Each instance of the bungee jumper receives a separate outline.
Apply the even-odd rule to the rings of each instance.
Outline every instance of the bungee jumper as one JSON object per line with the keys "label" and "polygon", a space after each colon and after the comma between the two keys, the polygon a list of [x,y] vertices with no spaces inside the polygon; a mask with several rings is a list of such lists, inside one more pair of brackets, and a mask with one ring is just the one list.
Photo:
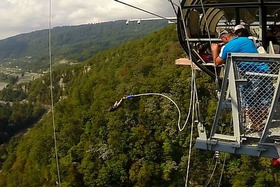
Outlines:
{"label": "bungee jumper", "polygon": [[112,112],[118,109],[122,104],[124,100],[129,99],[133,97],[132,95],[128,95],[130,96],[123,97],[118,101],[116,101],[112,107],[107,111]]}

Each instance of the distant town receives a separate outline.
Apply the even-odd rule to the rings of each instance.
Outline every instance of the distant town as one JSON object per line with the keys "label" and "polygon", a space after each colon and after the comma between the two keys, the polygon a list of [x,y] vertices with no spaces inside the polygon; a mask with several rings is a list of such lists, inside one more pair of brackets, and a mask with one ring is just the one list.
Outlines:
{"label": "distant town", "polygon": [[10,82],[9,81],[4,79],[3,76],[12,77],[14,77],[16,80],[16,84],[25,83],[26,83],[41,77],[46,72],[40,73],[35,73],[28,71],[23,71],[21,68],[17,67],[12,68],[8,67],[3,67],[1,64],[0,67],[0,72],[1,76],[0,83],[0,90],[1,90],[7,86]]}

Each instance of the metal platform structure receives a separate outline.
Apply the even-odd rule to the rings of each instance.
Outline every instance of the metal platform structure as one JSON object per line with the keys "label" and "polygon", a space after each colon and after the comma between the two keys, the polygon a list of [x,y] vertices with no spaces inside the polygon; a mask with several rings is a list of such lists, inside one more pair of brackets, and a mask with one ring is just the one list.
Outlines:
{"label": "metal platform structure", "polygon": [[228,55],[226,66],[217,109],[212,129],[208,138],[203,124],[198,124],[199,137],[197,138],[195,146],[200,149],[225,152],[234,154],[238,154],[262,157],[280,158],[280,107],[279,100],[280,90],[279,86],[280,82],[280,55],[269,55],[233,53]]}
{"label": "metal platform structure", "polygon": [[[245,26],[247,30],[248,30],[263,43],[265,50],[268,46],[267,33],[268,26],[275,26],[280,24],[280,1],[274,0],[236,0],[232,1],[224,0],[217,0],[213,1],[209,0],[182,0],[181,3],[182,11],[178,10],[177,19],[177,33],[180,44],[188,56],[192,56],[192,61],[203,71],[214,79],[216,78],[214,69],[210,66],[205,66],[193,52],[197,43],[207,44],[211,42],[219,42],[218,35],[221,29],[226,28],[232,28],[236,25],[241,24]],[[189,50],[188,42],[190,42],[192,50]]]}

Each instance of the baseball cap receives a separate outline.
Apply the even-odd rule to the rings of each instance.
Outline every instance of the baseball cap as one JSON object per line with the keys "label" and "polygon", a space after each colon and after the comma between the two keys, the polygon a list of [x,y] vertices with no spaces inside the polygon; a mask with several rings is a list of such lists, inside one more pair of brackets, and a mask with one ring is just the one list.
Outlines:
{"label": "baseball cap", "polygon": [[234,32],[240,29],[244,29],[246,28],[242,25],[236,25],[234,28],[233,32],[234,30]]}
{"label": "baseball cap", "polygon": [[219,35],[219,37],[220,39],[222,35],[232,33],[232,30],[227,28],[223,30],[222,30]]}

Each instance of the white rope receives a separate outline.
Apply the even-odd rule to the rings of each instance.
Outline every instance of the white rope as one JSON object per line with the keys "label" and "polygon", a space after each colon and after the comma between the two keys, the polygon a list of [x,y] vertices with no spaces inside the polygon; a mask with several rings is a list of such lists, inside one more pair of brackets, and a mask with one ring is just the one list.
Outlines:
{"label": "white rope", "polygon": [[52,0],[49,0],[49,39],[48,37],[49,43],[49,58],[50,68],[49,66],[50,72],[50,86],[51,104],[51,111],[52,117],[53,133],[54,143],[55,151],[56,163],[58,179],[58,185],[61,187],[61,183],[60,170],[59,165],[58,150],[57,146],[56,129],[55,125],[54,108],[53,90],[53,86],[52,69],[52,53],[51,42],[51,38],[52,20]]}
{"label": "white rope", "polygon": [[210,177],[206,185],[204,186],[207,187],[210,183],[210,182],[212,179],[217,167],[218,161],[218,159],[216,159],[215,165],[212,172]]}
{"label": "white rope", "polygon": [[180,123],[181,117],[181,113],[180,109],[174,100],[173,100],[169,97],[163,94],[157,93],[144,93],[142,94],[136,94],[131,96],[135,97],[148,96],[150,96],[155,95],[164,97],[171,101],[176,107],[178,112],[178,122],[177,124],[180,131],[181,131]]}
{"label": "white rope", "polygon": [[187,172],[186,176],[185,187],[189,186],[188,185],[189,175],[190,168],[191,154],[192,148],[193,134],[194,124],[194,120],[195,114],[194,116],[195,106],[195,99],[193,99],[192,114],[191,132],[190,135],[189,151],[188,156]]}
{"label": "white rope", "polygon": [[[182,128],[180,126],[179,129],[181,131],[183,131],[186,125],[189,120],[191,114],[192,104],[196,102],[193,102],[194,98],[194,95],[198,96],[197,95],[196,87],[195,76],[195,69],[193,63],[191,63],[192,72],[191,87],[191,96],[189,105],[189,109],[187,117],[184,124]],[[186,37],[187,44],[190,55],[188,55],[191,62],[192,62],[192,58],[190,44],[189,39],[187,33],[186,24],[183,15],[183,13],[180,0],[179,1],[179,3],[180,5],[175,4],[172,0],[167,0],[173,5],[174,5],[178,7],[181,14],[181,19],[183,23],[184,33]],[[198,99],[198,98],[199,97],[195,98]],[[176,11],[175,13],[177,14]]]}
{"label": "white rope", "polygon": [[[185,126],[184,124],[183,129],[180,124],[181,118],[181,113],[180,109],[176,103],[176,102],[166,95],[158,93],[142,93],[144,94],[140,94],[130,95],[133,97],[148,96],[150,96],[155,95],[164,97],[171,101],[175,106],[177,108],[178,114],[178,118],[177,125],[180,132],[183,131],[183,130]],[[190,114],[189,112],[188,119]]]}
{"label": "white rope", "polygon": [[[201,5],[203,12],[204,17],[207,30],[208,38],[209,38],[210,46],[210,48],[212,44],[211,37],[209,29],[209,25],[207,20],[206,18],[206,14],[203,2],[204,1],[200,0]],[[218,75],[216,66],[214,66],[215,80],[216,87],[218,96],[219,98],[219,92],[218,94],[219,88]]]}
{"label": "white rope", "polygon": [[226,154],[224,154],[224,159],[221,173],[219,181],[218,187],[220,187],[222,179],[224,169],[226,160]]}
{"label": "white rope", "polygon": [[[185,127],[187,123],[189,120],[190,114],[191,116],[191,111],[192,105],[194,98],[194,93],[193,95],[194,91],[195,77],[195,71],[193,63],[191,63],[192,74],[191,85],[191,96],[189,105],[189,109],[188,113],[187,118],[183,126],[180,131],[182,131]],[[189,54],[190,55],[188,55],[191,62],[192,62],[192,58],[190,44],[189,39],[187,33],[186,24],[184,20],[183,13],[180,0],[179,1],[179,8],[181,16],[181,17],[183,24],[184,31],[186,38]]]}
{"label": "white rope", "polygon": [[[191,154],[192,146],[193,130],[195,110],[196,102],[198,102],[198,97],[196,85],[195,73],[194,68],[192,63],[192,71],[191,90],[191,95],[190,106],[188,116],[186,121],[184,125],[183,126],[182,130],[184,129],[187,122],[189,118],[191,113],[192,113],[192,118],[191,129],[190,140],[188,158],[187,171],[185,183],[185,187],[189,186],[188,185],[189,175],[190,166]],[[181,5],[182,5],[180,0],[178,0],[179,2],[179,6],[177,5],[180,11],[181,15],[181,19],[183,23],[184,31],[186,38],[187,43],[189,52],[189,57],[192,62],[192,58],[189,40],[187,33],[186,24],[183,15],[183,13]],[[217,167],[218,161],[217,159],[209,180],[205,187],[207,187],[212,179]],[[208,22],[205,16],[204,17],[206,26],[210,44],[210,47],[212,43],[211,39]],[[214,67],[216,88],[218,89],[219,88],[217,71],[216,67]],[[206,15],[204,6],[202,0],[200,0],[203,12],[204,15]],[[196,111],[196,115],[199,120],[199,107]],[[220,182],[221,182],[222,174],[221,174],[220,178]],[[168,0],[173,4],[172,0]],[[224,166],[223,164],[223,168],[222,171],[223,173]],[[225,158],[224,160],[224,165],[225,163]],[[191,108],[192,108],[192,112],[191,112]]]}
{"label": "white rope", "polygon": [[[182,129],[184,129],[189,119],[190,114],[192,113],[191,129],[190,136],[189,151],[188,155],[187,172],[186,174],[185,187],[189,186],[188,185],[189,176],[190,166],[191,157],[192,145],[193,137],[194,121],[194,117],[195,105],[196,101],[198,98],[196,97],[197,93],[196,87],[195,72],[194,65],[191,63],[192,72],[191,87],[191,95],[190,106],[188,116],[184,125]],[[183,26],[186,39],[189,53],[189,56],[188,54],[190,61],[192,62],[191,48],[187,32],[186,24],[183,15],[183,13],[181,0],[178,0],[179,4],[179,8],[181,16],[181,19],[183,23]],[[190,110],[192,109],[192,111]]]}
{"label": "white rope", "polygon": [[[176,107],[178,111],[178,127],[179,131],[183,131],[189,119],[192,112],[191,131],[190,135],[189,152],[186,178],[185,187],[189,186],[188,185],[188,181],[190,166],[191,154],[193,137],[193,133],[195,117],[195,107],[197,102],[198,104],[198,97],[196,88],[195,71],[194,66],[195,65],[191,64],[192,71],[191,88],[191,96],[189,105],[189,109],[188,113],[187,118],[182,128],[180,125],[181,113],[179,108],[177,104],[169,97],[163,94],[155,93],[148,93],[133,95],[133,97],[142,96],[153,95],[157,95],[162,96],[170,100]],[[183,23],[184,32],[186,39],[189,52],[189,58],[192,63],[192,60],[191,49],[189,39],[187,33],[186,24],[183,15],[183,13],[181,5],[181,1],[179,0],[179,5],[177,5],[171,0],[167,0],[173,5],[175,5],[178,7],[181,14],[181,18]],[[177,14],[174,8],[176,16]]]}
{"label": "white rope", "polygon": [[[192,118],[191,131],[190,136],[189,153],[187,169],[186,181],[185,186],[187,187],[187,183],[189,174],[190,164],[190,160],[192,147],[193,131],[194,118],[195,102],[196,102],[194,98],[192,101],[192,107],[189,108],[192,108]],[[174,100],[173,100],[169,97],[163,94],[157,93],[144,93],[142,94],[137,94],[129,96],[130,97],[134,97],[149,96],[154,95],[161,96],[168,99],[169,100],[176,106],[178,113],[178,124],[177,124],[180,131],[181,131],[184,129],[180,127],[181,113],[180,109]],[[192,97],[196,98],[195,95],[198,92],[193,92],[192,95]]]}

